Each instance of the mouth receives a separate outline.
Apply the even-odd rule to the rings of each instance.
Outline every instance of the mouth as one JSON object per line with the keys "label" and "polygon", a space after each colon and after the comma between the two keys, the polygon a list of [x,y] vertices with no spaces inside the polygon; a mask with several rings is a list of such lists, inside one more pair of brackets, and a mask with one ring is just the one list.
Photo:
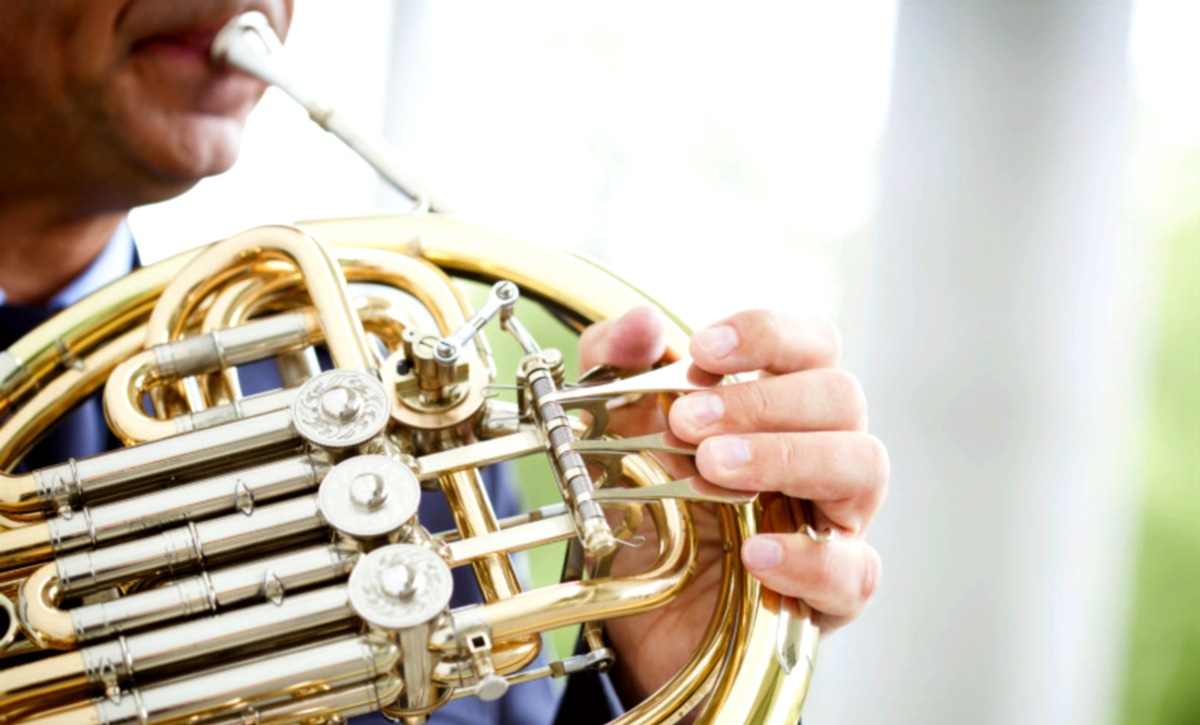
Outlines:
{"label": "mouth", "polygon": [[118,19],[116,32],[128,39],[128,53],[142,58],[153,57],[160,62],[164,59],[178,70],[182,70],[182,64],[198,67],[191,72],[198,72],[201,65],[211,78],[222,74],[210,61],[210,49],[223,27],[235,16],[253,10],[262,14],[266,22],[278,33],[280,27],[286,28],[287,16],[284,3],[261,0],[190,0],[185,3],[137,2],[130,6],[130,12]]}
{"label": "mouth", "polygon": [[159,54],[208,66],[209,49],[221,27],[216,26],[211,28],[199,29],[191,29],[151,36],[138,41],[133,45],[132,52],[137,53]]}

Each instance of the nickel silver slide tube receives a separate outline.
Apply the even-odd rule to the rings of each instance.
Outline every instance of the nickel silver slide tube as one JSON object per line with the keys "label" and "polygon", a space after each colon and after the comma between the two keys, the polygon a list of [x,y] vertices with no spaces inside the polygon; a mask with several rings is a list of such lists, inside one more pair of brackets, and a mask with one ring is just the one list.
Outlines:
{"label": "nickel silver slide tube", "polygon": [[126,595],[113,600],[80,606],[70,610],[72,626],[80,642],[94,641],[114,634],[142,629],[155,624],[217,612],[257,600],[279,603],[288,592],[334,581],[347,575],[357,555],[327,543],[180,580],[171,585]]}
{"label": "nickel silver slide tube", "polygon": [[61,555],[90,546],[98,546],[146,532],[235,512],[250,515],[256,506],[296,493],[315,490],[330,465],[310,452],[275,462],[172,487],[113,503],[84,508],[68,518],[58,517],[49,521],[55,553]]}
{"label": "nickel silver slide tube", "polygon": [[[229,702],[247,703],[268,699],[276,699],[301,690],[315,690],[320,685],[326,686],[374,680],[394,667],[399,655],[397,646],[364,636],[343,637],[326,643],[294,649],[238,665],[183,676],[175,680],[142,688],[119,700],[105,699],[95,701],[94,706],[99,712],[98,722],[104,725],[139,725],[145,722],[189,716],[189,722],[226,721],[230,718]],[[243,719],[235,722],[256,722],[256,708],[248,703],[240,707]],[[191,713],[202,713],[197,717],[191,718]]]}
{"label": "nickel silver slide tube", "polygon": [[231,650],[252,651],[255,646],[268,646],[312,636],[314,632],[328,632],[337,625],[356,623],[357,619],[349,601],[348,588],[345,584],[287,597],[278,604],[265,603],[152,631],[127,636],[81,649],[89,679],[95,684],[107,687],[116,682],[145,682],[170,669],[212,660],[227,659]]}
{"label": "nickel silver slide tube", "polygon": [[201,562],[218,561],[232,553],[262,550],[281,541],[320,529],[325,523],[319,511],[316,495],[312,495],[262,507],[249,516],[238,513],[161,532],[159,536],[68,555],[57,560],[55,564],[60,590],[65,597],[114,586],[124,581],[158,573],[177,574],[193,571]]}
{"label": "nickel silver slide tube", "polygon": [[296,440],[297,435],[292,428],[290,410],[279,411],[122,449],[111,451],[38,470],[34,474],[41,500],[47,510],[62,511],[107,498],[114,498],[117,492],[128,495],[157,482],[198,469],[223,464],[228,467],[251,456],[260,457],[263,450]]}

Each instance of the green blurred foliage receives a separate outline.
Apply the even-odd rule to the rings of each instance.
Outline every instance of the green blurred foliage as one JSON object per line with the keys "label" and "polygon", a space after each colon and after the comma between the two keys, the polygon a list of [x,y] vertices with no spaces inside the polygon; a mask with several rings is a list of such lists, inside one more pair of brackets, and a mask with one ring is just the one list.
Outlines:
{"label": "green blurred foliage", "polygon": [[1144,444],[1145,456],[1143,470],[1145,495],[1123,722],[1180,725],[1200,722],[1200,217],[1195,217],[1170,239],[1164,269],[1159,343],[1153,369],[1149,422]]}

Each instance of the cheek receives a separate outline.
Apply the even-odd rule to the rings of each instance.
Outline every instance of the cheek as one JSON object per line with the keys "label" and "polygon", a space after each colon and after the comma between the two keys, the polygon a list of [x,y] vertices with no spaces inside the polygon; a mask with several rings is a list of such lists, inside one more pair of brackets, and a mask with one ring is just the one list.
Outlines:
{"label": "cheek", "polygon": [[111,115],[110,137],[115,145],[149,174],[160,176],[166,180],[193,183],[201,178],[227,170],[237,158],[244,122],[261,92],[258,86],[243,84],[213,88],[184,84],[172,86],[147,81],[135,74],[124,82],[115,85],[108,104]]}

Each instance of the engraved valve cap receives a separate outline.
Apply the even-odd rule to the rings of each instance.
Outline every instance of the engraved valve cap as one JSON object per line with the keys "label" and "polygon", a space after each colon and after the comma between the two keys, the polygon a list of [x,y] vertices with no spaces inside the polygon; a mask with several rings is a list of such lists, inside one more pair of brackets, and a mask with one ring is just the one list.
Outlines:
{"label": "engraved valve cap", "polygon": [[417,512],[421,494],[419,479],[409,467],[391,458],[380,455],[363,455],[347,459],[333,467],[326,475],[319,488],[318,503],[322,514],[330,525],[349,536],[361,538],[382,536],[396,530],[409,521]]}
{"label": "engraved valve cap", "polygon": [[429,549],[409,544],[395,544],[376,549],[359,560],[349,579],[351,604],[358,614],[371,625],[386,630],[401,630],[430,622],[448,607],[453,589],[453,582],[450,568],[441,557]]}
{"label": "engraved valve cap", "polygon": [[301,436],[312,443],[327,449],[338,450],[360,445],[379,435],[384,429],[390,417],[390,397],[381,382],[367,373],[351,370],[332,370],[323,373],[307,381],[301,388],[292,408],[294,426]]}

